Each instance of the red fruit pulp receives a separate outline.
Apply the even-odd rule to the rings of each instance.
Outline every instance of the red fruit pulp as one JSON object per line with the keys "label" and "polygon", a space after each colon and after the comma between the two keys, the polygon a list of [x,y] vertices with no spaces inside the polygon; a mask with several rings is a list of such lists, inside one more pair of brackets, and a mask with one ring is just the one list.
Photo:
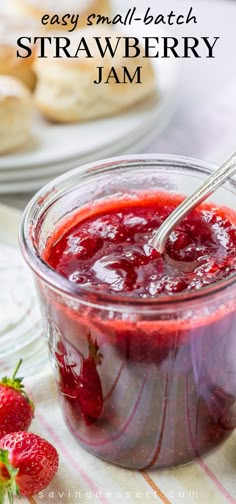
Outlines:
{"label": "red fruit pulp", "polygon": [[101,210],[71,227],[62,229],[60,238],[51,246],[46,255],[47,262],[62,275],[74,283],[81,285],[92,286],[106,292],[144,298],[195,290],[227,277],[236,270],[236,227],[231,221],[228,216],[217,209],[208,205],[201,210],[197,210],[187,217],[171,234],[168,240],[165,254],[161,257],[148,243],[153,233],[178,204],[179,200],[163,194],[150,201],[142,201],[142,205],[134,201],[132,206],[124,207],[117,202],[115,207],[105,211]]}
{"label": "red fruit pulp", "polygon": [[[236,424],[236,359],[231,358],[236,348],[236,317],[234,300],[219,295],[216,301],[206,300],[183,311],[182,319],[174,305],[166,312],[146,316],[132,312],[123,316],[113,308],[105,312],[79,303],[75,307],[57,297],[48,299],[46,291],[41,291],[43,302],[48,306],[49,318],[57,322],[57,336],[65,349],[63,357],[58,358],[58,349],[52,337],[49,342],[52,355],[60,372],[59,381],[64,412],[69,427],[83,446],[98,456],[122,465],[136,468],[168,466],[186,462],[214,447],[230,433]],[[176,294],[193,292],[230,276],[236,272],[236,213],[226,208],[216,208],[210,204],[204,204],[185,219],[170,235],[164,256],[160,256],[147,244],[152,234],[181,201],[181,196],[164,193],[156,193],[125,200],[111,201],[80,211],[58,228],[49,240],[43,258],[52,268],[75,284],[92,288],[88,293],[97,290],[116,297],[125,296],[133,300],[158,299],[167,294],[170,299]],[[95,340],[104,358],[99,362],[91,360],[88,341]],[[62,366],[66,355],[70,356],[70,372]],[[84,387],[86,392],[81,399],[78,391]],[[68,382],[74,393],[66,393]],[[85,415],[86,408],[92,415]],[[86,378],[82,373],[86,366]],[[63,388],[63,376],[67,379]],[[81,354],[85,363],[81,365]]]}

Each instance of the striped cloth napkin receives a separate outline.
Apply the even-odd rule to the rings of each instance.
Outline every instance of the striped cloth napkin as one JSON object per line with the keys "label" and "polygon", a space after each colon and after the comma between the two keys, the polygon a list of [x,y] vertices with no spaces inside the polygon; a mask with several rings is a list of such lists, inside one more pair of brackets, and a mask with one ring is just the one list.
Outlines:
{"label": "striped cloth napkin", "polygon": [[168,504],[236,504],[236,432],[219,448],[203,459],[199,458],[195,463],[168,470],[142,471],[132,471],[114,466],[98,459],[86,452],[77,444],[65,425],[58,403],[56,386],[49,365],[41,373],[25,380],[25,385],[31,394],[36,405],[35,418],[32,423],[31,430],[54,444],[60,454],[60,463],[59,470],[51,485],[44,491],[31,498],[16,498],[15,503],[20,504],[88,504],[132,504],[136,503],[145,504],[163,503]]}

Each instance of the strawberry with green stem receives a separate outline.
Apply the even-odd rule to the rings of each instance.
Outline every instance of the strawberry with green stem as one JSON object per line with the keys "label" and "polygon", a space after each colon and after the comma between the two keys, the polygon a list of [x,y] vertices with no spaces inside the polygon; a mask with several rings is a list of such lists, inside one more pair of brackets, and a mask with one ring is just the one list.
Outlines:
{"label": "strawberry with green stem", "polygon": [[0,438],[9,433],[23,430],[27,431],[34,415],[34,404],[29,398],[24,388],[22,377],[17,377],[17,374],[22,363],[22,358],[18,363],[12,377],[10,378],[6,376],[1,379],[0,384]]}
{"label": "strawberry with green stem", "polygon": [[14,500],[14,496],[31,496],[36,494],[45,489],[52,480],[57,471],[58,467],[59,459],[57,451],[48,441],[32,433],[26,432],[16,432],[4,436],[0,441],[0,504],[4,504],[6,495],[8,495],[9,503],[13,504]]}

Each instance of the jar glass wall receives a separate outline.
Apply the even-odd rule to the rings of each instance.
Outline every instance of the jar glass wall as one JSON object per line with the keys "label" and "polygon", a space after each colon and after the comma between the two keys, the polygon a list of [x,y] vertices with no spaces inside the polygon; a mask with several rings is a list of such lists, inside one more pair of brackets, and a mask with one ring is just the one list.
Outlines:
{"label": "jar glass wall", "polygon": [[[139,469],[172,466],[188,462],[214,448],[229,436],[236,425],[236,286],[235,276],[196,291],[151,299],[138,299],[104,294],[87,287],[74,284],[51,269],[41,258],[48,240],[56,228],[86,205],[136,196],[139,192],[161,190],[188,195],[208,175],[212,168],[202,161],[170,156],[132,156],[127,158],[117,158],[73,170],[49,184],[36,195],[27,208],[21,223],[20,240],[23,253],[34,274],[41,307],[44,329],[49,347],[50,359],[57,383],[62,411],[68,427],[81,445],[96,456],[122,466]],[[230,180],[210,198],[219,206],[235,207],[236,184]],[[85,392],[78,401],[78,386],[83,387]],[[90,360],[91,350],[96,357]]]}

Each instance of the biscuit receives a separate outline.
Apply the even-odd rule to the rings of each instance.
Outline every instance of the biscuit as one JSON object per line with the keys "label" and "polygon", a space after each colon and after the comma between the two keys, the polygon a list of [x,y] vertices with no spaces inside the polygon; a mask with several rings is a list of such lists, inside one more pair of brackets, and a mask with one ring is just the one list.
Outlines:
{"label": "biscuit", "polygon": [[[74,53],[81,37],[85,37],[87,43],[94,57],[87,59],[85,51],[80,51],[80,58],[53,58],[53,53],[46,58],[36,58],[34,67],[38,80],[35,95],[36,105],[47,118],[53,121],[65,123],[82,121],[116,114],[132,106],[156,92],[156,82],[154,68],[148,58],[142,58],[142,52],[137,58],[124,58],[125,45],[124,35],[111,29],[100,27],[88,27],[71,34],[71,42],[75,49]],[[98,80],[98,66],[104,67],[103,74],[107,75],[113,66],[120,80],[124,77],[124,66],[128,69],[130,75],[134,75],[137,66],[142,66],[142,83],[128,82],[124,84],[115,83],[115,79],[111,79],[109,83],[94,84],[94,80]],[[102,40],[105,35],[114,38],[121,36],[120,44],[113,59],[107,51],[103,59],[99,53],[94,36],[99,36]]]}
{"label": "biscuit", "polygon": [[16,78],[20,80],[32,90],[35,86],[36,78],[32,67],[34,58],[35,51],[32,47],[32,55],[27,58],[17,58],[17,38],[24,36],[31,36],[33,29],[32,24],[25,21],[24,19],[16,18],[2,14],[0,16],[0,75],[8,75]]}
{"label": "biscuit", "polygon": [[6,76],[0,76],[0,154],[4,154],[15,150],[20,147],[29,139],[32,121],[32,113],[33,107],[31,94],[27,87],[20,81],[14,78]]}

